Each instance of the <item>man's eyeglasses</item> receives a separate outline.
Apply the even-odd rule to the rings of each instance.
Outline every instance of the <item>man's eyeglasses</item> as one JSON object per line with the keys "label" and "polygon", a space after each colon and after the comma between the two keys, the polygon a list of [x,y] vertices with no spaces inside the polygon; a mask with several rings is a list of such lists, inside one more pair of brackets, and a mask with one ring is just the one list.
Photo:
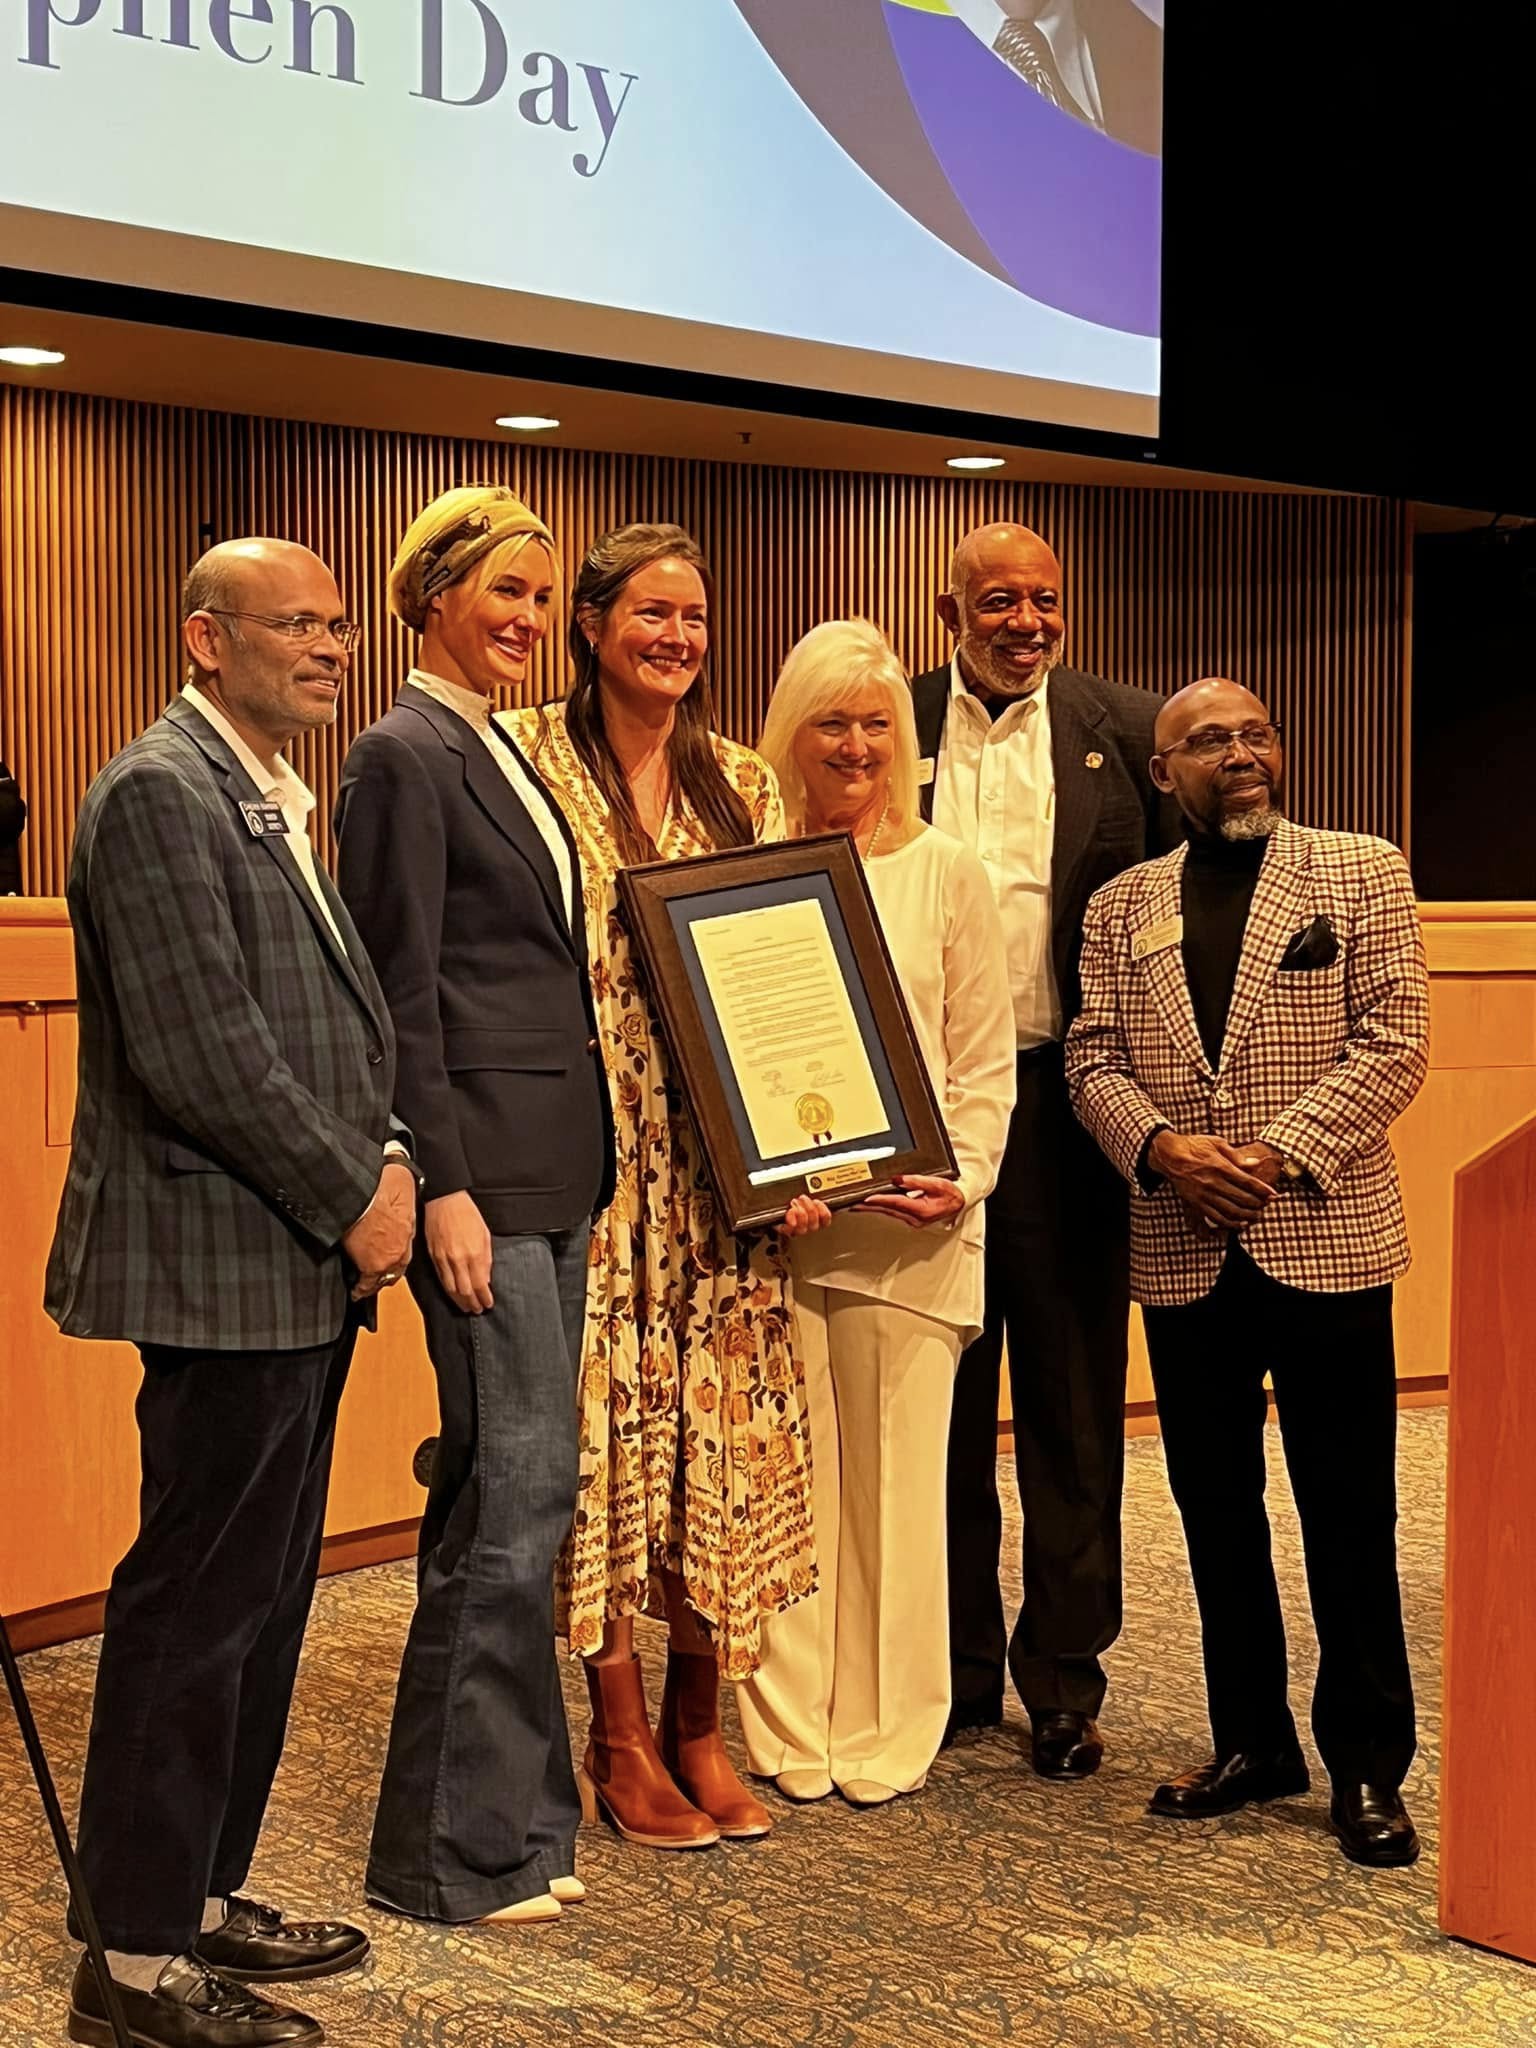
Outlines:
{"label": "man's eyeglasses", "polygon": [[1278,723],[1251,724],[1234,730],[1211,728],[1199,730],[1158,751],[1158,756],[1165,758],[1176,751],[1186,751],[1198,762],[1209,765],[1223,761],[1235,745],[1241,744],[1251,755],[1264,756],[1272,752],[1278,743],[1282,729]]}
{"label": "man's eyeglasses", "polygon": [[273,616],[213,607],[204,607],[213,615],[229,619],[240,619],[260,623],[281,634],[298,646],[312,645],[329,634],[348,655],[355,649],[362,635],[362,625],[344,618],[326,621],[313,614]]}

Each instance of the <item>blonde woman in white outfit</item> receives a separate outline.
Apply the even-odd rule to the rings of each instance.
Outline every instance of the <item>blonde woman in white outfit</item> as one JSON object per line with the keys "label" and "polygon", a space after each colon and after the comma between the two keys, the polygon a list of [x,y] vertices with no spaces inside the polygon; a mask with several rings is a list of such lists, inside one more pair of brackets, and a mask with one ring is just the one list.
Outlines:
{"label": "blonde woman in white outfit", "polygon": [[837,1786],[854,1805],[874,1805],[920,1788],[939,1748],[949,1709],[946,1544],[946,1449],[955,1365],[982,1322],[984,1198],[994,1184],[1014,1099],[1015,1035],[1002,929],[985,871],[973,852],[920,820],[917,801],[918,755],[907,678],[880,632],[866,621],[834,621],[813,629],[791,652],[776,687],[759,747],[780,781],[792,834],[844,830],[853,834],[957,1160],[958,1181],[908,1175],[903,1191],[877,1195],[793,1244],[795,1299],[807,1378],[820,1593],[764,1622],[764,1662],[737,1693],[751,1768],[796,1800],[820,1799]]}

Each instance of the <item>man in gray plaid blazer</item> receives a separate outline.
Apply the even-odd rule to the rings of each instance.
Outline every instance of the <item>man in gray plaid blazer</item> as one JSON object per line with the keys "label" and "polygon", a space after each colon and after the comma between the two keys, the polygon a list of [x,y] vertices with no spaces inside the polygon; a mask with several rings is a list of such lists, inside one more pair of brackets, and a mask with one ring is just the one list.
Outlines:
{"label": "man in gray plaid blazer", "polygon": [[1283,765],[1279,731],[1258,699],[1232,682],[1210,678],[1177,693],[1158,716],[1153,780],[1176,796],[1189,825],[1188,846],[1126,872],[1094,895],[1085,919],[1082,1010],[1067,1041],[1068,1080],[1077,1114],[1132,1188],[1132,1295],[1141,1301],[1170,1482],[1183,1519],[1200,1614],[1214,1759],[1156,1788],[1150,1809],[1169,1818],[1204,1818],[1309,1787],[1287,1695],[1286,1648],[1264,1504],[1265,1373],[1271,1376],[1303,1537],[1321,1656],[1311,1726],[1333,1786],[1331,1824],[1347,1856],[1373,1866],[1411,1862],[1419,1847],[1399,1791],[1415,1748],[1414,1711],[1396,1574],[1394,1283],[1410,1260],[1388,1127],[1415,1096],[1427,1069],[1428,985],[1411,881],[1401,853],[1381,839],[1297,828],[1277,808]]}
{"label": "man in gray plaid blazer", "polygon": [[[331,724],[356,635],[324,563],[288,542],[241,541],[213,550],[191,571],[183,602],[189,681],[176,702],[97,776],[81,808],[68,887],[79,986],[79,1081],[72,1154],[48,1271],[46,1308],[66,1334],[136,1342],[145,1368],[137,1405],[143,1472],[140,1528],[110,1587],[82,1797],[78,1851],[136,2042],[186,2048],[319,2042],[318,2024],[246,1987],[351,1968],[368,1950],[362,1932],[333,1922],[291,1922],[241,1896],[279,1755],[317,1568],[336,1413],[358,1328],[378,1288],[399,1279],[414,1238],[416,1178],[391,1111],[396,1046],[388,1010],[358,935],[305,836],[311,797],[280,751],[300,730]],[[73,2040],[111,2042],[101,1991],[82,1957],[68,2024]]]}

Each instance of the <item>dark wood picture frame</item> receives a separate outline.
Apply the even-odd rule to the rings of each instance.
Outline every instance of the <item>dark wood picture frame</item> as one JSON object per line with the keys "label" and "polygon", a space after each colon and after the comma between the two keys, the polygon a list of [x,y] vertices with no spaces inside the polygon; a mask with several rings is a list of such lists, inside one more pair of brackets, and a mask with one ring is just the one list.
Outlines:
{"label": "dark wood picture frame", "polygon": [[[622,870],[617,878],[620,901],[676,1071],[699,1132],[723,1222],[736,1233],[780,1222],[793,1196],[809,1192],[834,1207],[853,1205],[911,1172],[955,1178],[957,1166],[857,852],[847,833],[834,833],[675,861],[654,862]],[[782,902],[802,893],[821,903],[871,1067],[895,1092],[889,1154],[860,1167],[821,1168],[813,1154],[754,1183],[754,1167],[761,1164],[745,1127],[741,1089],[723,1070],[723,1040],[717,1024],[705,1015],[706,992],[677,926],[692,898],[712,903],[711,916],[721,915],[721,897],[739,892],[745,908],[766,907],[749,899],[767,890]]]}

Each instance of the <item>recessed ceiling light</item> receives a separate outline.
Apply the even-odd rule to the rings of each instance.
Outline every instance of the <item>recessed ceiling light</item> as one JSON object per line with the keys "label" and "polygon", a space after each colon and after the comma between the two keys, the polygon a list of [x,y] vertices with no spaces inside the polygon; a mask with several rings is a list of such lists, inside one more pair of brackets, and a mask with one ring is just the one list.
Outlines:
{"label": "recessed ceiling light", "polygon": [[1005,466],[1005,458],[993,455],[964,455],[947,458],[947,466],[957,470],[976,471],[996,469]]}
{"label": "recessed ceiling light", "polygon": [[497,426],[508,430],[524,432],[535,432],[551,430],[559,427],[560,421],[555,417],[531,415],[511,415],[499,417],[496,421]]}
{"label": "recessed ceiling light", "polygon": [[0,361],[16,367],[33,368],[55,366],[63,363],[66,358],[62,351],[26,346],[0,346]]}

